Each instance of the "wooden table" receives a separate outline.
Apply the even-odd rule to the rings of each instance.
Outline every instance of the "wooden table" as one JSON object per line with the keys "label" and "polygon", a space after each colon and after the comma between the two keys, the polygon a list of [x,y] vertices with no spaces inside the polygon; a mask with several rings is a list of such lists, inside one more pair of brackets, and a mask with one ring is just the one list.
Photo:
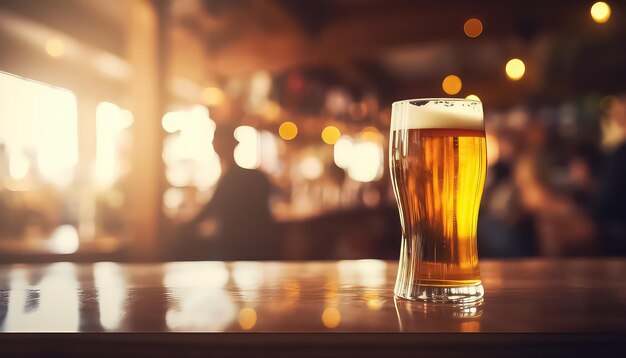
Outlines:
{"label": "wooden table", "polygon": [[[550,260],[532,259],[504,261],[482,261],[480,265],[486,294],[484,304],[459,308],[446,305],[424,304],[393,299],[393,288],[397,267],[397,263],[374,260],[299,263],[281,262],[179,262],[159,264],[119,264],[107,262],[91,264],[58,263],[43,265],[13,265],[0,267],[0,330],[7,332],[97,332],[112,331],[135,332],[353,332],[538,332],[611,333],[618,336],[585,335],[597,340],[603,337],[619,337],[626,332],[626,259],[596,259]],[[224,336],[202,335],[201,342],[226,344],[230,338],[234,346],[240,346],[241,339],[260,340],[257,335]],[[363,335],[365,343],[383,340],[399,345],[403,335]],[[431,345],[439,339],[443,345],[450,340],[437,336],[412,335],[411,342],[416,344],[426,339]],[[117,336],[93,339],[101,344],[111,339],[134,340],[149,339],[150,335],[129,337]],[[199,339],[157,335],[159,343]],[[1,335],[1,339],[17,342],[23,338]],[[353,336],[343,336],[358,346],[361,341]],[[37,337],[52,344],[60,344],[43,336]],[[315,335],[316,339],[333,339],[326,335]],[[271,336],[264,335],[262,341],[272,342]],[[469,339],[467,335],[461,335],[460,341]]]}

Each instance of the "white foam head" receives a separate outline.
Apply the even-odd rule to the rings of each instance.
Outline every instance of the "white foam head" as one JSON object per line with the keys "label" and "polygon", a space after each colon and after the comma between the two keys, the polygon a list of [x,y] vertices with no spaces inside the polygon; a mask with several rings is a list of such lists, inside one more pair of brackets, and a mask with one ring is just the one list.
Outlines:
{"label": "white foam head", "polygon": [[433,98],[429,99],[420,99],[406,100],[394,102],[392,106],[391,123],[391,130],[394,131],[404,129],[457,129],[484,130],[483,112],[482,103],[476,100],[458,99],[440,99]]}

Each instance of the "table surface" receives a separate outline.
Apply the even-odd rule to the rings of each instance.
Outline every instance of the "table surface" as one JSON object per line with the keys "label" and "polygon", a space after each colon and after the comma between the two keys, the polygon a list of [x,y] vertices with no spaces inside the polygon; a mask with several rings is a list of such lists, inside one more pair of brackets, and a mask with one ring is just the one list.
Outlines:
{"label": "table surface", "polygon": [[483,304],[470,307],[455,307],[443,304],[424,304],[395,299],[392,292],[398,263],[375,260],[294,263],[288,262],[178,262],[158,264],[121,264],[106,262],[91,264],[58,263],[42,265],[0,265],[0,330],[7,332],[77,331],[84,332],[118,331],[143,332],[188,331],[233,332],[247,331],[296,332],[323,332],[334,331],[369,332],[626,332],[626,259],[583,259],[561,260],[526,259],[506,261],[481,261],[481,271],[486,294]]}

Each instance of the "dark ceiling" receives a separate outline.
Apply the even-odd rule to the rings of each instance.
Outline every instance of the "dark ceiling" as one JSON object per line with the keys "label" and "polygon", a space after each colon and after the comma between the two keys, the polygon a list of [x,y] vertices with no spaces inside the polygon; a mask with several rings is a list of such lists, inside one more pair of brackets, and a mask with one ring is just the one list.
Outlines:
{"label": "dark ceiling", "polygon": [[[462,96],[473,92],[494,105],[511,105],[530,98],[561,99],[593,93],[610,93],[624,90],[626,52],[626,5],[622,2],[611,2],[612,14],[610,23],[598,25],[589,16],[590,1],[421,1],[399,0],[202,0],[154,0],[160,9],[178,8],[169,15],[168,23],[183,25],[204,39],[209,59],[206,65],[219,78],[247,75],[259,70],[267,70],[279,77],[295,73],[309,74],[325,84],[340,84],[356,92],[376,92],[384,103],[398,98],[443,95],[441,81],[447,74],[457,74],[463,81]],[[124,32],[119,19],[124,17],[119,0],[109,2],[68,0],[1,0],[0,7],[45,24],[118,55],[124,54]],[[505,77],[504,68],[506,61],[514,57],[522,58],[528,67],[523,81],[511,82]],[[463,23],[472,16],[478,18],[484,23],[484,32],[473,40],[463,34]],[[241,58],[247,58],[246,66],[241,66]]]}
{"label": "dark ceiling", "polygon": [[[244,1],[204,0],[205,16],[223,19],[222,27],[205,32],[208,44],[216,57],[243,56],[242,52],[228,50],[248,41],[259,42],[259,52],[246,54],[259,57],[259,65],[269,67],[274,72],[317,70],[333,73],[335,80],[352,88],[376,90],[383,100],[410,96],[441,95],[441,79],[452,72],[463,79],[465,89],[497,104],[508,105],[532,97],[551,99],[581,95],[590,92],[608,92],[622,90],[626,55],[626,30],[624,4],[613,4],[612,21],[602,25],[594,24],[589,15],[590,1],[473,1],[337,0],[300,1],[286,0]],[[504,63],[513,56],[524,59],[527,65],[527,79],[512,84],[504,74]],[[484,31],[478,38],[470,39],[463,34],[463,22],[472,17],[480,18],[484,25]],[[304,46],[292,46],[288,39],[301,42]],[[229,70],[225,68],[223,75],[229,76]],[[264,52],[264,46],[273,50]]]}

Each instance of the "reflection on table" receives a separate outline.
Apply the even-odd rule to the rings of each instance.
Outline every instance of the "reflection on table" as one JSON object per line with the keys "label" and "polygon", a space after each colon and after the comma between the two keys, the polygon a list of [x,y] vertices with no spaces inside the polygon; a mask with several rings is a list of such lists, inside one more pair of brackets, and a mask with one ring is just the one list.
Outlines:
{"label": "reflection on table", "polygon": [[351,261],[294,263],[261,262],[177,262],[161,264],[122,264],[103,262],[87,265],[56,263],[48,265],[11,265],[0,268],[0,329],[7,332],[42,331],[92,332],[105,331],[196,331],[229,332],[243,331],[316,332],[326,331],[381,332],[626,332],[626,294],[624,272],[626,260],[527,260],[507,262],[489,261],[480,263],[487,297],[481,305],[468,306],[432,305],[394,299],[393,290],[397,263],[377,260]]}

